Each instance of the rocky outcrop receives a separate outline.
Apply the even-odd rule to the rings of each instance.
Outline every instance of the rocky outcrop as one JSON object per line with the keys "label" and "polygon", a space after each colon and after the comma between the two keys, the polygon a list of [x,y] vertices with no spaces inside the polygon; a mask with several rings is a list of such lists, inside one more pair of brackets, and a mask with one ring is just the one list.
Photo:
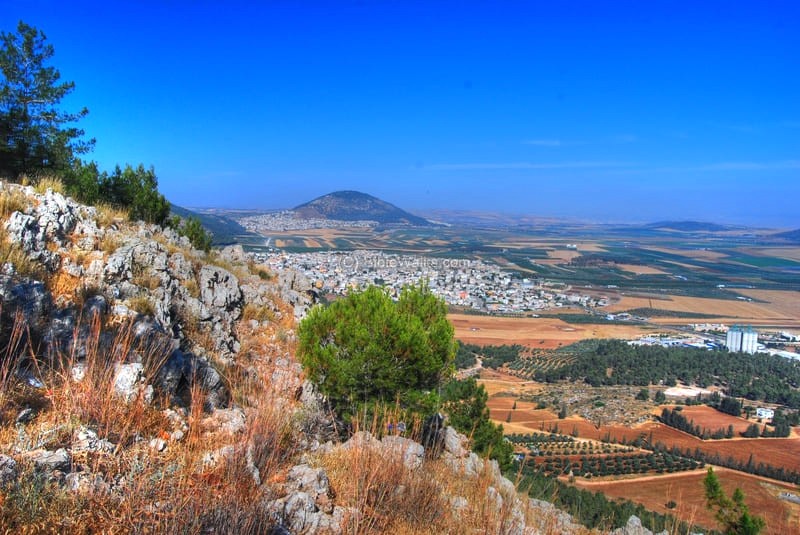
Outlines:
{"label": "rocky outcrop", "polygon": [[[68,362],[71,368],[57,370],[61,378],[79,392],[102,385],[110,390],[107,400],[129,409],[145,405],[149,427],[113,434],[84,414],[55,429],[38,429],[51,421],[39,414],[40,406],[14,409],[17,440],[0,455],[0,487],[15,483],[24,467],[76,494],[126,496],[135,486],[126,473],[107,474],[114,463],[167,460],[182,447],[203,447],[184,469],[200,482],[235,474],[235,483],[258,497],[257,510],[269,533],[342,533],[356,524],[361,513],[338,502],[328,474],[315,457],[334,450],[355,456],[364,448],[376,452],[379,460],[417,477],[429,478],[429,463],[436,463],[436,475],[489,483],[479,505],[502,514],[506,533],[537,533],[540,527],[531,524],[530,509],[544,512],[560,534],[578,530],[570,516],[555,511],[552,505],[521,498],[493,461],[484,460],[469,450],[469,441],[437,417],[428,422],[422,443],[394,433],[379,439],[362,431],[335,447],[341,429],[311,384],[302,380],[302,369],[290,353],[295,334],[282,310],[301,318],[316,299],[310,282],[297,272],[285,270],[276,276],[251,273],[242,247],[230,247],[211,256],[191,249],[189,242],[170,230],[143,224],[97,225],[98,212],[51,191],[40,195],[30,188],[0,184],[1,188],[16,188],[29,199],[27,208],[11,214],[4,226],[9,238],[46,271],[43,280],[21,276],[9,263],[0,268],[0,296],[4,329],[19,315],[36,358],[49,357],[51,362]],[[272,448],[283,447],[287,428],[293,442],[277,470],[263,460],[264,440]],[[31,389],[46,392],[37,367],[18,360],[16,373]],[[266,406],[277,414],[290,414],[275,431],[251,425]],[[468,514],[476,498],[454,495],[445,497],[453,515]],[[248,389],[270,385],[269,401],[247,406]],[[101,381],[91,373],[91,356],[112,355]],[[236,406],[227,382],[240,373],[247,386],[234,392],[245,409]],[[246,330],[256,331],[267,350],[251,342],[243,352]],[[191,396],[200,391],[205,415]],[[243,321],[256,308],[258,319]],[[156,410],[153,400],[167,403]],[[130,465],[130,475],[141,466]]]}

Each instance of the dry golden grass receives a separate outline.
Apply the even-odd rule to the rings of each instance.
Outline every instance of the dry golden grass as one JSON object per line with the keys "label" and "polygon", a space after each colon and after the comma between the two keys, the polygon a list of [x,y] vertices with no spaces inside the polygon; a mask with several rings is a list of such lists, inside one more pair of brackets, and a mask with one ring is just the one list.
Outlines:
{"label": "dry golden grass", "polygon": [[760,303],[776,313],[792,318],[800,318],[800,291],[763,290],[737,289],[737,292],[756,300],[768,302],[767,306]]}
{"label": "dry golden grass", "polygon": [[[72,492],[36,472],[31,464],[21,461],[22,474],[15,484],[0,491],[0,523],[5,533],[262,533],[274,522],[265,508],[266,499],[273,498],[296,454],[292,434],[294,421],[291,402],[280,403],[263,379],[249,383],[246,432],[236,438],[202,425],[204,393],[197,383],[192,385],[188,416],[189,434],[180,442],[170,441],[166,451],[159,453],[147,446],[150,437],[168,438],[169,425],[158,404],[148,404],[141,393],[125,403],[113,389],[115,365],[121,363],[132,348],[144,356],[145,382],[150,382],[168,353],[166,346],[135,347],[130,329],[120,328],[112,342],[105,343],[98,320],[93,323],[82,365],[84,372],[83,380],[73,380],[72,371],[78,360],[73,354],[57,356],[50,367],[35,370],[46,386],[38,390],[18,384],[13,372],[20,359],[30,357],[30,348],[24,344],[25,322],[16,322],[8,354],[0,362],[0,445],[12,444],[20,435],[12,417],[23,406],[35,406],[39,415],[23,432],[49,449],[70,446],[74,431],[85,425],[118,446],[111,452],[73,452],[74,473],[93,474],[82,491]],[[230,443],[233,449],[213,462],[204,461],[209,452]],[[257,468],[263,486],[256,485],[251,468]],[[93,485],[95,475],[101,477],[97,486]]]}
{"label": "dry golden grass", "polygon": [[147,316],[153,316],[155,312],[155,307],[151,300],[145,295],[140,295],[133,297],[128,300],[128,306],[133,310],[140,314]]}
{"label": "dry golden grass", "polygon": [[275,314],[270,306],[257,306],[249,303],[244,306],[242,313],[242,320],[246,321],[255,320],[259,322],[270,321],[274,321]]}
{"label": "dry golden grass", "polygon": [[29,203],[28,199],[19,189],[15,188],[12,189],[6,186],[0,192],[0,218],[5,220],[15,211],[23,212]]}
{"label": "dry golden grass", "polygon": [[44,194],[49,190],[53,191],[54,193],[65,194],[65,188],[62,180],[54,176],[44,176],[38,179],[34,188],[37,193]]}
{"label": "dry golden grass", "polygon": [[97,204],[97,218],[96,220],[99,227],[104,228],[113,225],[119,225],[129,221],[129,210],[103,203]]}
{"label": "dry golden grass", "polygon": [[17,243],[11,241],[4,226],[0,223],[0,266],[7,263],[13,265],[15,270],[19,275],[36,279],[41,280],[45,272],[44,266],[40,263],[32,260],[30,258]]}
{"label": "dry golden grass", "polygon": [[200,290],[199,285],[196,279],[191,278],[184,281],[183,284],[186,289],[191,297],[196,298],[200,298]]}

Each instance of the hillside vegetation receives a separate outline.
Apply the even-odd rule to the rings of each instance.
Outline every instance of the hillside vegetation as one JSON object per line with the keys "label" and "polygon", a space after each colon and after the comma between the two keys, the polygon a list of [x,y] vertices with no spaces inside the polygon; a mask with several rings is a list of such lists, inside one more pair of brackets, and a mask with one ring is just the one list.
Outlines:
{"label": "hillside vegetation", "polygon": [[[463,533],[464,529],[492,533],[515,532],[573,533],[583,531],[571,519],[548,506],[519,497],[512,483],[501,475],[499,464],[470,452],[470,441],[445,423],[426,436],[421,421],[408,418],[406,430],[384,425],[392,419],[392,407],[368,420],[353,418],[345,429],[296,362],[296,318],[304,315],[311,304],[305,281],[293,272],[274,273],[253,263],[238,247],[205,253],[170,229],[118,217],[115,212],[81,205],[54,191],[3,183],[0,191],[2,254],[0,337],[0,525],[14,532],[54,532],[263,533],[279,528],[291,533]],[[463,395],[445,397],[453,414],[477,392],[474,386]],[[472,406],[485,415],[485,397],[477,396]]]}

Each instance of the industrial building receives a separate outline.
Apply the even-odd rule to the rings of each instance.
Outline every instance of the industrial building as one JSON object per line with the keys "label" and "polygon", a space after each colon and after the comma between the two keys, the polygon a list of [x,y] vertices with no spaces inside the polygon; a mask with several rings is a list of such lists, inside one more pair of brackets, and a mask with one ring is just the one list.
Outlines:
{"label": "industrial building", "polygon": [[745,326],[733,325],[728,331],[726,339],[726,348],[732,352],[739,352],[753,354],[757,351],[758,339],[758,334],[751,326]]}

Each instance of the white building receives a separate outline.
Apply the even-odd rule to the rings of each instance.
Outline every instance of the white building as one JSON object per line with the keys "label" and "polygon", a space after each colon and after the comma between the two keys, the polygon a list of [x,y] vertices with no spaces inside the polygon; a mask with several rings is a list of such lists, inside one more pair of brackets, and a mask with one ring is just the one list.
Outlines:
{"label": "white building", "polygon": [[728,330],[726,337],[726,346],[729,351],[734,352],[741,352],[750,354],[754,354],[757,350],[757,332],[750,326],[745,327],[735,325]]}
{"label": "white building", "polygon": [[756,410],[756,414],[757,418],[766,419],[772,419],[774,416],[774,411],[773,409],[763,408],[757,408]]}

